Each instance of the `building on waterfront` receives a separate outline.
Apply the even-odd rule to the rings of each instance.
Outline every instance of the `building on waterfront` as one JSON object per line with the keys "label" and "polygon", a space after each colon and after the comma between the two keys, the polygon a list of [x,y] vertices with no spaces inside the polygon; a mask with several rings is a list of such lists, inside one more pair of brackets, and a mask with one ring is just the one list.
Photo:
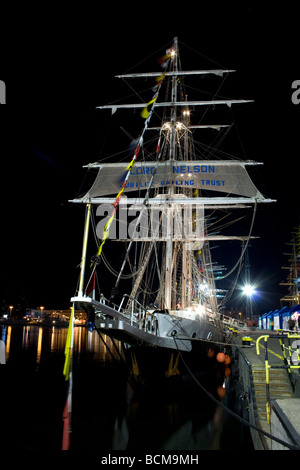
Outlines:
{"label": "building on waterfront", "polygon": [[[52,310],[45,309],[43,306],[38,308],[26,308],[26,316],[29,320],[38,321],[42,321],[46,319],[54,320],[58,320],[62,321],[69,322],[71,312],[71,308],[67,310],[52,309]],[[84,324],[86,321],[86,314],[79,310],[75,310],[75,323],[80,324]]]}

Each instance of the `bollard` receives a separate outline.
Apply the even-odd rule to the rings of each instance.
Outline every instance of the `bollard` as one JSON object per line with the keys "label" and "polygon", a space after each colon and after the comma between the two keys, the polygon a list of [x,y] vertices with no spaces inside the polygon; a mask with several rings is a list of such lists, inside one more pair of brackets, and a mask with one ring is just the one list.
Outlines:
{"label": "bollard", "polygon": [[252,338],[248,336],[244,336],[243,338],[242,336],[242,345],[245,346],[250,346],[250,344],[252,340]]}

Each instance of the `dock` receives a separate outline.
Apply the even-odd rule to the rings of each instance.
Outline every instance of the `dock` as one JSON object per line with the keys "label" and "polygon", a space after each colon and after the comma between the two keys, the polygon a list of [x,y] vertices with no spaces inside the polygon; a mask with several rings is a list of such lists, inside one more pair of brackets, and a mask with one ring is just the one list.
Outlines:
{"label": "dock", "polygon": [[266,330],[257,329],[234,333],[232,351],[238,370],[238,382],[239,390],[243,390],[238,399],[247,400],[248,420],[251,426],[250,432],[255,450],[300,450],[300,379],[300,351],[300,334],[295,332]]}

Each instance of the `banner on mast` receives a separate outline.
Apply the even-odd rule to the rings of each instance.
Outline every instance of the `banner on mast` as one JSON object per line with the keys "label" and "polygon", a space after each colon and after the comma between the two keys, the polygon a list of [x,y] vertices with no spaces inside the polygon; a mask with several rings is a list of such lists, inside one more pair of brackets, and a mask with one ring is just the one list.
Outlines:
{"label": "banner on mast", "polygon": [[[155,188],[167,186],[182,187],[189,187],[193,189],[211,190],[229,194],[234,194],[249,197],[263,197],[260,193],[252,181],[245,167],[245,163],[237,161],[189,161],[188,163],[171,160],[163,162],[138,162],[133,166],[127,163],[105,164],[100,165],[98,174],[92,187],[84,197],[87,198],[94,198],[118,193],[117,198],[123,193],[149,188],[150,180],[152,179],[151,187]],[[120,180],[126,169],[130,169],[125,180],[121,186]]]}

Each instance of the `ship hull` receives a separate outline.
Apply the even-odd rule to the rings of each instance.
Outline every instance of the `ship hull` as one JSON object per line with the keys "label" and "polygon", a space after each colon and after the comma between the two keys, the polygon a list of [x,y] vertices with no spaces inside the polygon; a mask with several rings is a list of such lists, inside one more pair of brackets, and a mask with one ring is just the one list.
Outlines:
{"label": "ship hull", "polygon": [[90,322],[94,323],[96,329],[110,336],[134,346],[141,345],[151,347],[158,347],[187,352],[192,351],[193,347],[192,343],[200,341],[211,342],[224,342],[224,331],[219,321],[199,315],[196,319],[186,318],[181,314],[173,315],[166,313],[155,313],[150,316],[146,316],[137,318],[138,314],[130,317],[121,312],[115,307],[97,301],[88,297],[75,297],[70,300],[75,303],[76,307],[86,312]]}
{"label": "ship hull", "polygon": [[87,314],[90,322],[98,333],[108,336],[122,343],[127,362],[136,371],[135,375],[145,376],[156,375],[170,376],[179,374],[178,369],[180,363],[187,373],[187,367],[197,373],[210,370],[211,365],[210,356],[215,357],[220,347],[225,342],[224,330],[213,321],[206,318],[199,318],[195,320],[167,314],[158,314],[151,317],[151,321],[134,322],[116,309],[87,297],[76,297],[71,299],[75,304],[77,308],[84,310]]}
{"label": "ship hull", "polygon": [[[162,335],[155,335],[147,331],[147,329],[140,329],[135,326],[130,324],[123,320],[107,318],[105,319],[95,319],[95,328],[119,340],[134,346],[145,346],[155,348],[157,347],[188,352],[192,351],[194,343],[198,341],[213,342],[224,342],[223,333],[219,328],[204,321],[199,324],[195,321],[187,320],[181,321],[177,319],[170,326],[172,332]],[[164,318],[159,323],[167,323],[169,319]],[[185,335],[180,335],[180,330],[184,331]]]}

